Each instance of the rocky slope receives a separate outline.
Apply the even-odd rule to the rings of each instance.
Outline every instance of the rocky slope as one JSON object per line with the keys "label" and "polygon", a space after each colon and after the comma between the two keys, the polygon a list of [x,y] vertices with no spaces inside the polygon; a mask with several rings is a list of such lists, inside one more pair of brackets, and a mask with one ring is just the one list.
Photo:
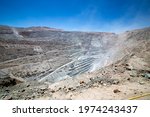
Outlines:
{"label": "rocky slope", "polygon": [[[0,91],[0,99],[128,99],[128,97],[138,94],[150,93],[149,85],[150,65],[149,57],[150,58],[149,48],[150,40],[150,28],[141,29],[125,32],[121,34],[108,33],[104,32],[76,32],[66,31],[45,27],[40,27],[18,28],[6,26],[0,26],[0,54],[1,52],[0,61]],[[89,94],[94,94],[93,96]]]}

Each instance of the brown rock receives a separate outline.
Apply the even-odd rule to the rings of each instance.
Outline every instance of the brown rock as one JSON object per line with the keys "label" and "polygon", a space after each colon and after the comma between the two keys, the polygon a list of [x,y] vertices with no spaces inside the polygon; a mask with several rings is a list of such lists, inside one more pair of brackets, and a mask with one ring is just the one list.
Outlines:
{"label": "brown rock", "polygon": [[117,93],[122,92],[120,90],[116,89],[112,92]]}
{"label": "brown rock", "polygon": [[84,84],[85,82],[84,81],[80,81],[80,84]]}
{"label": "brown rock", "polygon": [[127,78],[128,81],[130,81],[130,78]]}
{"label": "brown rock", "polygon": [[112,83],[113,84],[119,84],[119,80],[115,79],[117,80],[113,80]]}
{"label": "brown rock", "polygon": [[72,90],[73,88],[74,87],[69,87],[68,90]]}
{"label": "brown rock", "polygon": [[53,93],[55,93],[55,90],[50,91]]}
{"label": "brown rock", "polygon": [[22,90],[21,91],[21,92],[25,92],[25,89],[24,89]]}

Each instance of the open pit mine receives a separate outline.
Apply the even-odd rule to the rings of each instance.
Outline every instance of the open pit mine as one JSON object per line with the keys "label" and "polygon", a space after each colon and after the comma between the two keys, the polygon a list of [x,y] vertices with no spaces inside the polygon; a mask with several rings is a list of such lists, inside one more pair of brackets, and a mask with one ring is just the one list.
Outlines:
{"label": "open pit mine", "polygon": [[118,34],[106,32],[91,32],[69,31],[46,27],[31,27],[27,28],[19,27],[2,26],[1,24],[0,29],[0,99],[7,100],[13,99],[15,100],[22,99],[26,100],[43,99],[110,99],[131,99],[135,96],[139,96],[139,99],[150,99],[150,28],[138,29]]}

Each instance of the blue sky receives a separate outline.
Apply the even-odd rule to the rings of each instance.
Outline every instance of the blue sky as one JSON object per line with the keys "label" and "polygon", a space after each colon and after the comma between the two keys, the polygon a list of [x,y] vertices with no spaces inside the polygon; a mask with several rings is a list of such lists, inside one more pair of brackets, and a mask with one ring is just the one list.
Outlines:
{"label": "blue sky", "polygon": [[7,25],[20,27],[39,26],[45,26],[63,29],[66,30],[70,30],[93,31],[99,31],[120,32],[133,29],[146,27],[150,26],[150,0],[0,0],[0,24],[3,25]]}

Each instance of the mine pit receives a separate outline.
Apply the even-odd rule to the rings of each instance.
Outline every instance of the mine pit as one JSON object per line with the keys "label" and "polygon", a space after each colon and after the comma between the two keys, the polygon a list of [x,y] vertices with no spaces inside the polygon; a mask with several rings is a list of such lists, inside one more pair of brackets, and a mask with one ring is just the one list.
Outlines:
{"label": "mine pit", "polygon": [[[34,28],[18,28],[6,26],[0,26],[0,99],[73,99],[128,99],[133,96],[138,95],[143,95],[146,93],[150,93],[150,82],[149,78],[150,70],[150,60],[149,62],[150,54],[149,52],[150,48],[150,28],[147,28],[125,32],[120,34],[101,32],[90,32],[70,31],[66,31],[54,29],[33,27]],[[139,99],[150,99],[150,96],[149,96]]]}

